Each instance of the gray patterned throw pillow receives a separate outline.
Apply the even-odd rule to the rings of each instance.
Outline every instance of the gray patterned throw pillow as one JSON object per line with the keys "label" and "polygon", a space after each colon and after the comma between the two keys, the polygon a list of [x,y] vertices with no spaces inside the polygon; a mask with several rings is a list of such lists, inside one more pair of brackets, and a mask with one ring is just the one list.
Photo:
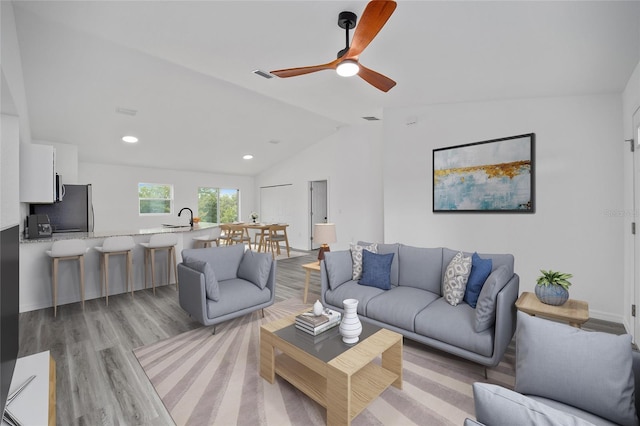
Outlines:
{"label": "gray patterned throw pillow", "polygon": [[352,280],[358,280],[361,278],[362,274],[363,257],[362,253],[363,249],[369,251],[373,253],[377,253],[377,242],[367,246],[362,246],[357,244],[351,243],[350,245],[352,258],[353,268]]}
{"label": "gray patterned throw pillow", "polygon": [[453,306],[457,306],[462,301],[464,297],[466,286],[471,269],[472,261],[471,257],[464,257],[462,252],[458,252],[448,265],[446,269],[443,281],[442,290],[443,296],[448,303]]}

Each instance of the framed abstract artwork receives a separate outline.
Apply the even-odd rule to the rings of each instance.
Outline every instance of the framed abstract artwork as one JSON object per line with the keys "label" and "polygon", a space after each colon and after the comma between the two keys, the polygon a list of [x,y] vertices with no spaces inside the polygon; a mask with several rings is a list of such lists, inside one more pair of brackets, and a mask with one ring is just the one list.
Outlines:
{"label": "framed abstract artwork", "polygon": [[443,148],[433,149],[433,212],[492,212],[533,213],[535,209],[534,191],[535,183],[535,133],[526,134]]}

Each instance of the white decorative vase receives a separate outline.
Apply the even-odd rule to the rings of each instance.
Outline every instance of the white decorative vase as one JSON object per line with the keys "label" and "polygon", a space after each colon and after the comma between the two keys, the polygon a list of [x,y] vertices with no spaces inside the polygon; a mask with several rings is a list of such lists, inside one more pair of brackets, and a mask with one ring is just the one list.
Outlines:
{"label": "white decorative vase", "polygon": [[340,333],[343,337],[343,341],[348,344],[354,344],[358,342],[362,329],[362,325],[357,314],[358,299],[347,299],[343,301],[343,305],[345,312],[340,324],[339,329]]}
{"label": "white decorative vase", "polygon": [[318,300],[314,303],[313,308],[313,312],[315,316],[319,316],[322,315],[323,311],[323,306],[319,300]]}

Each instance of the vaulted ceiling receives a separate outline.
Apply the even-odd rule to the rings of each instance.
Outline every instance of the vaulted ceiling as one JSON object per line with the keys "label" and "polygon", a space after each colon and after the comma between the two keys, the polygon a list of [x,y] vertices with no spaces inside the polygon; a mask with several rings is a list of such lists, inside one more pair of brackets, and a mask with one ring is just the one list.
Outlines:
{"label": "vaulted ceiling", "polygon": [[[360,16],[367,2],[353,1],[13,1],[25,85],[32,138],[78,145],[80,161],[254,175],[328,136],[344,125],[377,125],[363,120],[364,115],[383,118],[385,108],[485,100],[621,92],[640,58],[640,2],[524,1],[400,1],[394,14],[359,59],[365,65],[393,79],[399,84],[385,94],[356,77],[343,79],[330,70],[288,79],[259,77],[251,71],[314,65],[331,61],[344,46],[344,32],[337,24],[338,13],[346,9]],[[137,145],[125,145],[119,138],[130,133],[141,139]],[[118,108],[136,111],[135,116],[116,112]],[[251,162],[240,158],[247,153],[255,155]]]}

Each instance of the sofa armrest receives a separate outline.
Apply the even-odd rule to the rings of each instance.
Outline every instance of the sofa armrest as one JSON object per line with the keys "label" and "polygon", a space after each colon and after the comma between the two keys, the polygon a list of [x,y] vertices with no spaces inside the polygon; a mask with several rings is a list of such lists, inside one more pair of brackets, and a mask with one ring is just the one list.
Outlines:
{"label": "sofa armrest", "polygon": [[320,287],[321,303],[326,306],[325,294],[328,289],[329,289],[328,280],[328,275],[326,269],[325,261],[321,259],[320,264],[320,273],[321,289]]}
{"label": "sofa armrest", "polygon": [[275,292],[276,282],[277,262],[272,260],[270,272],[268,277],[267,282],[265,287],[269,289],[271,292],[271,299],[270,297],[271,302],[275,301]]}
{"label": "sofa armrest", "polygon": [[634,375],[635,389],[635,400],[636,412],[640,417],[640,352],[633,350],[632,353],[632,366]]}
{"label": "sofa armrest", "polygon": [[206,324],[207,315],[206,314],[206,303],[205,278],[204,274],[188,267],[181,263],[177,266],[179,282],[179,298],[180,306],[195,319],[201,323]]}
{"label": "sofa armrest", "polygon": [[496,315],[494,337],[494,365],[498,364],[502,358],[515,333],[517,322],[517,313],[515,303],[519,294],[519,276],[515,273],[507,284],[500,291],[497,296],[496,303]]}

